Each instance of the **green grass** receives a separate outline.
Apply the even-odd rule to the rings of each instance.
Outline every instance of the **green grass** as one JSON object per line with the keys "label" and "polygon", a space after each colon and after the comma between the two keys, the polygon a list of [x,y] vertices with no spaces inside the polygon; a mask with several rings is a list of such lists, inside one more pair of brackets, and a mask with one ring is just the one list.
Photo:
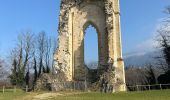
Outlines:
{"label": "green grass", "polygon": [[170,90],[166,90],[162,91],[151,91],[139,92],[135,92],[121,93],[109,94],[93,93],[85,93],[77,95],[63,96],[50,99],[53,100],[170,100]]}
{"label": "green grass", "polygon": [[[4,91],[6,92],[4,93],[2,93],[1,89],[0,92],[0,100],[12,100],[22,97],[26,95],[26,93],[24,91],[20,90],[17,89],[15,93],[14,92],[14,91],[9,89]],[[18,99],[18,100],[19,100],[20,99]]]}
{"label": "green grass", "polygon": [[[61,96],[54,95],[54,97],[45,100],[170,100],[170,90],[161,90],[159,91],[153,91],[137,92],[125,92],[112,94],[90,93],[77,93],[79,92],[74,93],[62,92],[63,95]],[[4,94],[0,92],[0,100],[32,100],[33,97],[37,95],[46,93],[48,92],[34,93],[26,93],[20,90],[17,90],[17,92],[5,92]]]}

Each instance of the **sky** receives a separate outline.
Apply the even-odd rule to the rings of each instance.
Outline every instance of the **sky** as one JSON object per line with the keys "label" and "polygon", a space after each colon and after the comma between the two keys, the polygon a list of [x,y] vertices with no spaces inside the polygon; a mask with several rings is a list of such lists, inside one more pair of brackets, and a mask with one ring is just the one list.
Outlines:
{"label": "sky", "polygon": [[[59,36],[58,35],[58,27],[60,4],[60,0],[1,0],[0,3],[0,55],[5,57],[9,54],[10,50],[10,49],[14,47],[16,43],[17,35],[22,31],[27,30],[31,30],[35,33],[37,33],[41,31],[45,31],[48,35],[55,37]],[[152,50],[153,48],[154,41],[152,40],[161,19],[166,17],[167,15],[163,12],[166,6],[170,5],[170,0],[120,0],[121,12],[121,23],[122,39],[123,55],[126,56],[130,54],[139,53],[140,53]],[[86,54],[91,55],[94,60],[96,56],[97,58],[97,53],[93,53],[88,50]],[[94,33],[95,29],[90,28],[90,29],[86,31],[89,33]],[[89,44],[87,48],[90,48],[95,47],[94,44]],[[88,39],[86,40],[90,42],[88,43],[93,43],[92,38]],[[95,37],[95,34],[90,34],[90,37]]]}

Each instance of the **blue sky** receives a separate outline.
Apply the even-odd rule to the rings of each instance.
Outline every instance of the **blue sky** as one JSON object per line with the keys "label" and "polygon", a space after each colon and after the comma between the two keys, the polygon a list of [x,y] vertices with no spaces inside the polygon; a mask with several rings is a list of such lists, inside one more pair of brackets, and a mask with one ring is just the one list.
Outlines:
{"label": "blue sky", "polygon": [[[10,50],[16,43],[17,34],[22,31],[25,30],[31,30],[36,33],[42,31],[42,30],[49,34],[51,36],[57,36],[58,21],[59,11],[60,0],[1,0],[0,3],[0,55],[2,56],[6,56],[9,52]],[[122,34],[123,54],[126,55],[135,52],[142,52],[142,48],[146,46],[145,51],[149,50],[152,44],[153,43],[149,41],[153,38],[153,35],[160,20],[162,18],[166,17],[167,15],[163,13],[164,8],[169,5],[170,5],[170,0],[120,0],[121,8],[121,24]],[[90,52],[87,52],[90,55],[95,56],[97,55]],[[92,45],[88,45],[88,48],[94,47],[94,44],[90,44]],[[93,30],[89,30],[88,33],[92,33],[95,31]],[[92,38],[88,40],[92,43]],[[90,37],[94,37],[93,33]]]}
{"label": "blue sky", "polygon": [[[123,48],[123,52],[124,54],[136,52],[149,51],[149,49],[153,49],[150,46],[154,45],[151,43],[155,43],[154,42],[150,40],[153,39],[154,34],[159,23],[160,23],[160,19],[165,18],[167,15],[164,13],[163,12],[168,5],[170,5],[170,0],[120,0],[121,2],[121,20],[122,36]],[[143,49],[144,48],[146,49]]]}

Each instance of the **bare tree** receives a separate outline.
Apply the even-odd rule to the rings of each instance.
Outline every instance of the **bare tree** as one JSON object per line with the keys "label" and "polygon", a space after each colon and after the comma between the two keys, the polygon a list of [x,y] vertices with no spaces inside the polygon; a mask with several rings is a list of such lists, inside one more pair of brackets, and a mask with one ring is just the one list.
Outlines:
{"label": "bare tree", "polygon": [[34,57],[34,66],[33,64],[34,71],[34,75],[33,86],[33,90],[35,86],[37,81],[38,75],[37,66],[37,62],[35,56]]}
{"label": "bare tree", "polygon": [[45,71],[45,70],[43,62],[45,55],[45,50],[46,40],[46,36],[45,32],[40,32],[37,38],[37,50],[38,54],[39,68],[38,76],[39,78],[42,72],[42,69],[44,73]]}
{"label": "bare tree", "polygon": [[[34,42],[34,38],[33,40],[34,35],[29,31],[25,31],[27,32],[24,32],[18,36],[17,47],[14,48],[11,52],[11,56],[13,64],[12,65],[12,74],[10,76],[12,83],[17,85],[22,86],[27,83],[25,79],[29,79],[26,77],[29,76],[27,72],[29,71],[30,67],[29,64],[31,61],[33,52]],[[26,74],[27,73],[27,76]]]}
{"label": "bare tree", "polygon": [[170,29],[169,31],[170,26],[168,26],[166,25],[170,25],[170,23],[168,24],[165,25],[165,26],[161,27],[162,28],[158,30],[159,35],[159,39],[158,43],[159,42],[162,54],[160,58],[159,59],[159,60],[161,64],[162,69],[164,69],[164,74],[161,74],[158,78],[158,82],[161,84],[166,84],[170,83],[170,78],[169,80],[170,74]]}
{"label": "bare tree", "polygon": [[51,37],[47,37],[46,41],[46,45],[45,49],[46,47],[45,52],[45,63],[46,69],[46,73],[50,73],[50,70],[53,66],[53,59],[55,46],[53,42],[52,43],[52,38]]}
{"label": "bare tree", "polygon": [[37,41],[37,51],[38,61],[37,59],[39,68],[38,75],[39,78],[42,72],[46,73],[50,73],[50,69],[53,68],[54,63],[53,60],[54,53],[56,49],[56,42],[53,42],[52,38],[47,36],[45,32],[41,32],[38,34]]}
{"label": "bare tree", "polygon": [[155,71],[156,70],[154,66],[151,64],[147,64],[145,67],[145,74],[144,74],[146,78],[148,84],[151,85],[157,84],[157,79]]}
{"label": "bare tree", "polygon": [[4,76],[3,73],[4,69],[3,71],[3,66],[4,62],[0,57],[0,79]]}
{"label": "bare tree", "polygon": [[12,72],[10,76],[9,76],[11,80],[12,85],[15,85],[22,86],[24,82],[24,75],[25,69],[23,67],[23,41],[20,36],[18,36],[17,47],[14,48],[11,52],[10,56],[12,64],[11,68],[11,72]]}
{"label": "bare tree", "polygon": [[35,35],[31,32],[29,31],[25,31],[27,32],[22,32],[18,37],[17,44],[15,48],[11,51],[11,57],[10,55],[12,68],[11,67],[12,74],[10,75],[11,83],[14,85],[18,85],[23,86],[28,85],[32,86],[29,84],[31,80],[31,82],[33,86],[33,89],[36,84],[37,80],[41,75],[43,73],[50,73],[51,68],[53,68],[53,60],[54,52],[56,47],[55,43],[52,42],[52,38],[47,36],[45,32],[41,32],[37,35]]}
{"label": "bare tree", "polygon": [[[170,15],[170,6],[167,6],[165,9],[165,13],[169,15]],[[170,16],[166,18],[165,21],[167,23],[169,23],[170,21]]]}
{"label": "bare tree", "polygon": [[7,85],[5,86],[9,85],[7,86],[11,85],[9,83],[8,75],[9,75],[8,67],[9,67],[5,61],[6,60],[4,60],[0,58],[0,86],[2,86]]}
{"label": "bare tree", "polygon": [[[169,80],[170,74],[170,17],[167,17],[163,23],[162,27],[158,30],[158,35],[159,33],[158,37],[158,41],[160,45],[160,48],[162,52],[162,56],[160,58],[161,60],[159,61],[163,61],[160,63],[162,64],[162,68],[164,68],[164,72],[165,70],[164,74],[161,74],[158,78],[158,82],[162,84],[166,84],[170,83],[170,78]],[[170,16],[170,6],[166,8],[167,15],[168,13]]]}
{"label": "bare tree", "polygon": [[160,64],[165,71],[170,70],[170,7],[169,5],[168,8],[167,6],[165,10],[166,14],[168,14],[169,16],[167,18],[166,17],[164,21],[163,19],[162,26],[157,30],[158,36],[156,37],[159,44],[159,48],[161,49],[162,55],[161,54],[159,58],[158,56],[158,59],[160,63]]}
{"label": "bare tree", "polygon": [[126,80],[127,86],[143,85],[147,84],[147,80],[145,76],[145,72],[144,68],[135,66],[129,66],[131,67],[127,67],[126,69],[126,73],[125,77],[126,75]]}

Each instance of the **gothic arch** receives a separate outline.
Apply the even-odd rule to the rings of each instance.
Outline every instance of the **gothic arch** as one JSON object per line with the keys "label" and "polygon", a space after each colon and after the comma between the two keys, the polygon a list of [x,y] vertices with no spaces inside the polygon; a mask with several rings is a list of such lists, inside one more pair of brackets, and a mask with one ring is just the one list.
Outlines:
{"label": "gothic arch", "polygon": [[96,24],[90,21],[88,21],[84,24],[83,29],[84,32],[91,24],[96,30],[98,34],[99,32],[99,30]]}
{"label": "gothic arch", "polygon": [[59,25],[59,46],[57,50],[56,54],[54,58],[55,62],[56,70],[60,70],[60,71],[64,72],[67,78],[67,81],[84,81],[85,79],[85,74],[87,70],[84,66],[84,31],[89,24],[91,24],[96,28],[98,35],[99,60],[99,64],[98,71],[99,76],[103,75],[111,66],[111,69],[115,68],[114,72],[116,76],[110,76],[111,80],[109,80],[110,84],[116,85],[115,90],[118,91],[125,91],[125,84],[124,65],[122,57],[121,44],[120,24],[119,5],[119,0],[65,0],[61,0],[60,22]]}

